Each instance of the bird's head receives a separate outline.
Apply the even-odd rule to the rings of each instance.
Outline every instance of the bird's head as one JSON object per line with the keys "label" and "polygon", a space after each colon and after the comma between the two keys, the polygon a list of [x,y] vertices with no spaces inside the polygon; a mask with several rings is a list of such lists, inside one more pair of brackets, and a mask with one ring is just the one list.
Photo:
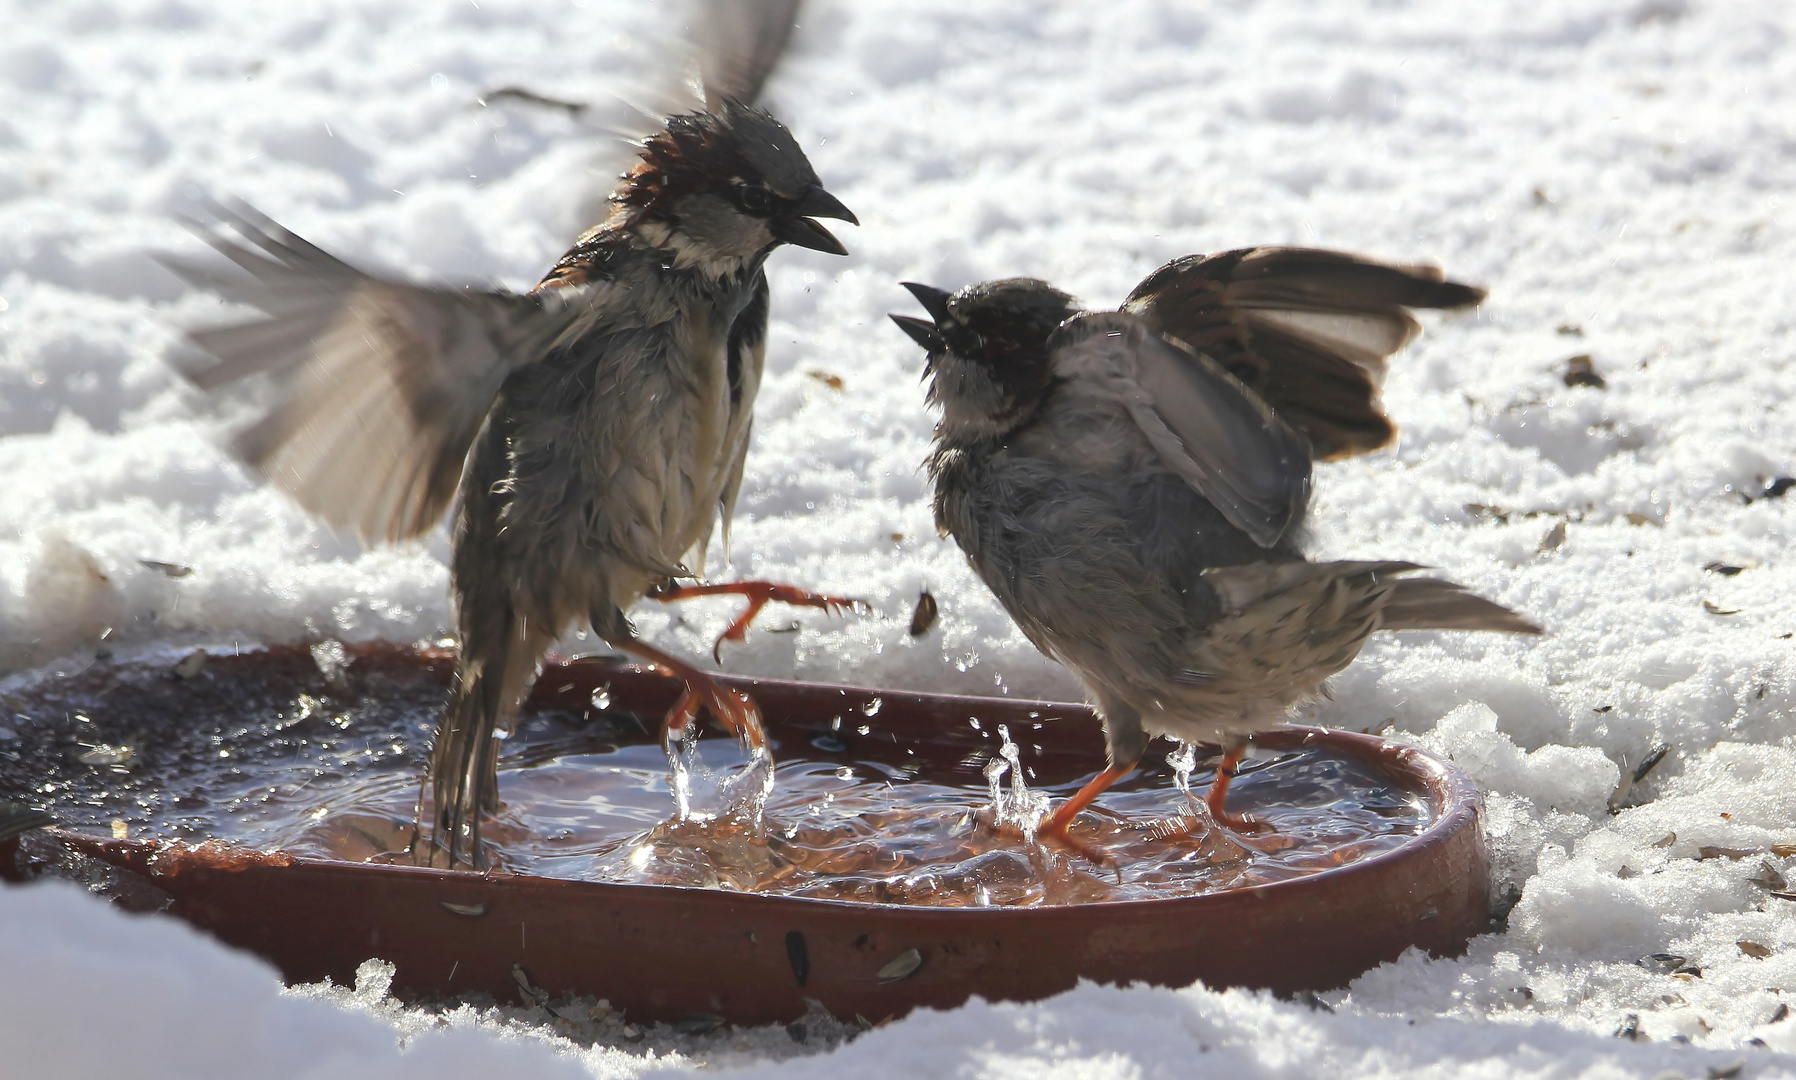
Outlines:
{"label": "bird's head", "polygon": [[946,438],[999,436],[1030,419],[1052,379],[1048,343],[1055,330],[1075,312],[1073,298],[1041,280],[1015,277],[973,285],[954,293],[915,283],[903,283],[931,315],[931,320],[892,314],[893,321],[928,352],[926,376],[930,378],[929,400],[943,409],[938,435]]}
{"label": "bird's head", "polygon": [[717,271],[733,269],[783,243],[843,255],[847,249],[814,218],[832,218],[859,224],[852,212],[822,186],[812,167],[788,129],[764,111],[727,99],[719,109],[673,116],[663,130],[645,140],[639,161],[613,198],[638,234],[657,246],[674,249],[678,262]]}

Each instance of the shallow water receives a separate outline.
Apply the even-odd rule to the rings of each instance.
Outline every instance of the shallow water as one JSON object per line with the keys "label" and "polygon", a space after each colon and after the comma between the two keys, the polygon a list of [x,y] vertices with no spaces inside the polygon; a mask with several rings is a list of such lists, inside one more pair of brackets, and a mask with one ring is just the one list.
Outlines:
{"label": "shallow water", "polygon": [[[498,868],[561,878],[697,886],[871,902],[947,906],[1056,904],[1182,896],[1311,874],[1389,850],[1427,825],[1430,811],[1414,793],[1392,789],[1364,764],[1311,749],[1255,757],[1231,789],[1229,809],[1252,814],[1271,829],[1247,835],[1215,828],[1179,789],[1163,748],[1079,820],[1073,835],[1110,865],[1038,845],[1023,832],[1045,808],[1043,793],[1064,798],[1085,778],[1035,787],[1030,775],[1042,752],[1027,725],[1016,733],[1015,768],[999,751],[1011,733],[983,730],[957,769],[926,768],[895,730],[887,740],[821,733],[780,742],[776,782],[759,822],[729,811],[725,787],[747,758],[728,738],[707,736],[688,752],[692,817],[676,821],[668,759],[646,723],[595,694],[591,709],[530,713],[505,744],[499,785],[505,806],[484,831]],[[26,687],[1,700],[13,738],[0,743],[0,791],[27,792],[69,825],[143,838],[221,839],[242,845],[352,861],[405,861],[425,749],[442,699],[442,670],[369,662],[344,669],[326,652],[321,667],[300,653],[258,664],[251,679],[223,659],[183,679],[170,664],[100,664]],[[1197,797],[1213,775],[1213,758],[1190,769]],[[874,736],[882,720],[851,715],[854,735]]]}

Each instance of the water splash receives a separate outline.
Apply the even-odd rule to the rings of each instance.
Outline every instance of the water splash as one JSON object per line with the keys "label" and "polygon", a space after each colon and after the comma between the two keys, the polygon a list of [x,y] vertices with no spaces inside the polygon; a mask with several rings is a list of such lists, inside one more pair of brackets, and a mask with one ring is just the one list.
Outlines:
{"label": "water splash", "polygon": [[[1000,752],[989,760],[983,770],[987,780],[994,828],[1013,827],[1032,836],[1040,820],[1047,812],[1050,800],[1046,795],[1028,788],[1020,758],[1020,750],[1011,739],[1006,725],[998,725],[1001,742]],[[1004,790],[1001,781],[1007,772],[1010,777],[1009,791]]]}
{"label": "water splash", "polygon": [[775,761],[766,746],[749,748],[749,762],[721,786],[726,812],[739,815],[743,818],[751,835],[760,835],[764,827],[763,813],[775,786]]}
{"label": "water splash", "polygon": [[700,724],[695,721],[687,724],[677,737],[670,731],[663,742],[670,769],[670,789],[676,804],[675,822],[702,823],[725,817],[739,817],[751,833],[760,834],[763,822],[763,812],[775,785],[775,761],[767,747],[746,747],[747,761],[727,777],[722,776],[705,762],[698,751]]}
{"label": "water splash", "polygon": [[983,772],[987,780],[989,789],[989,801],[995,824],[1002,824],[1004,813],[1003,790],[1001,786],[1001,779],[1010,768],[1008,761],[1003,757],[995,755],[989,759],[984,767]]}
{"label": "water splash", "polygon": [[[1275,757],[1241,782],[1244,801],[1275,825],[1277,843],[1234,844],[1224,830],[1189,828],[1181,790],[1144,772],[1107,794],[1105,808],[1120,819],[1100,839],[1116,870],[1105,874],[1078,859],[1048,860],[1022,832],[1036,816],[1037,796],[1018,742],[989,718],[981,727],[995,742],[989,776],[908,771],[892,763],[923,763],[881,736],[858,748],[787,746],[769,796],[770,763],[724,739],[687,736],[641,743],[634,720],[616,713],[584,718],[558,711],[520,717],[503,746],[499,772],[509,811],[482,838],[502,869],[578,880],[653,883],[865,902],[951,907],[1052,905],[1186,896],[1316,873],[1395,849],[1429,824],[1432,811],[1419,793],[1390,788],[1372,766],[1314,748]],[[55,683],[41,698],[20,699],[6,726],[40,745],[131,746],[137,751],[128,776],[47,749],[32,763],[31,786],[47,785],[58,817],[102,834],[117,819],[131,838],[204,836],[350,862],[408,862],[423,749],[412,742],[416,729],[439,719],[442,688],[427,671],[381,683],[375,707],[325,699],[322,675],[307,665],[245,726],[243,702],[268,693],[270,676],[258,669],[232,672],[221,660],[215,676],[242,680],[241,690],[196,700],[159,665],[114,665]],[[128,712],[72,711],[123,684],[133,691],[105,698],[163,703],[183,721],[162,740],[135,741],[142,719]],[[977,753],[985,739],[955,725],[962,750]],[[1167,770],[1184,773],[1185,748],[1177,747]],[[851,728],[867,717],[857,707],[843,717]],[[1164,818],[1166,828],[1138,827]]]}
{"label": "water splash", "polygon": [[1175,784],[1195,814],[1196,808],[1195,801],[1190,789],[1190,775],[1196,764],[1196,751],[1194,743],[1182,741],[1175,741],[1175,750],[1166,756],[1166,762],[1174,771]]}
{"label": "water splash", "polygon": [[692,805],[692,781],[695,765],[702,770],[703,765],[696,752],[700,726],[696,723],[689,723],[677,732],[670,728],[664,735],[664,745],[670,768],[670,788],[676,803],[675,821],[709,820],[710,815],[695,817]]}

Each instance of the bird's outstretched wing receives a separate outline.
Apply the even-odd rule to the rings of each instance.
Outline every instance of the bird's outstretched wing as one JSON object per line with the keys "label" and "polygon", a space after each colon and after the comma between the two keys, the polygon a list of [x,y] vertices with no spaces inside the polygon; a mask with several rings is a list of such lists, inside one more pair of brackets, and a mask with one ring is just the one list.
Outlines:
{"label": "bird's outstretched wing", "polygon": [[184,375],[207,391],[264,372],[281,380],[276,402],[264,417],[236,436],[235,449],[244,460],[330,526],[368,540],[396,541],[421,535],[438,523],[454,496],[468,450],[509,371],[542,356],[578,311],[557,289],[531,295],[422,288],[366,275],[293,234],[244,204],[212,207],[215,222],[195,230],[234,266],[164,254],[162,261],[191,284],[263,312],[262,318],[191,331],[188,338],[208,356],[179,359]]}
{"label": "bird's outstretched wing", "polygon": [[[787,51],[803,0],[692,0],[684,6],[685,21],[653,43],[646,68],[633,84],[618,89],[614,97],[593,103],[566,103],[578,107],[586,125],[612,135],[594,147],[585,169],[596,182],[582,186],[577,216],[586,221],[602,222],[611,214],[617,178],[634,167],[643,141],[664,130],[670,117],[704,111],[719,113],[731,102],[754,106]],[[542,102],[543,96],[528,92],[511,96]]]}
{"label": "bird's outstretched wing", "polygon": [[1441,271],[1433,266],[1388,264],[1345,253],[1305,248],[1260,247],[1175,259],[1144,279],[1126,300],[1122,310],[1141,316],[1157,329],[1211,357],[1258,394],[1286,421],[1309,439],[1317,459],[1332,460],[1387,446],[1396,432],[1378,400],[1388,357],[1406,345],[1420,329],[1408,309],[1465,307],[1477,304],[1486,295],[1482,289],[1444,280]]}
{"label": "bird's outstretched wing", "polygon": [[707,0],[699,6],[699,24],[694,27],[693,37],[707,109],[719,111],[727,99],[753,105],[784,54],[797,19],[802,0]]}
{"label": "bird's outstretched wing", "polygon": [[721,112],[729,101],[753,106],[787,51],[803,0],[693,0],[685,5],[686,18],[678,31],[659,40],[649,76],[620,97],[617,104],[628,104],[601,124],[631,144],[661,128],[668,117],[700,111]]}
{"label": "bird's outstretched wing", "polygon": [[1308,445],[1257,396],[1213,360],[1168,341],[1141,319],[1123,312],[1080,316],[1064,325],[1050,342],[1054,372],[1061,377],[1093,379],[1115,392],[1163,462],[1262,547],[1271,548],[1302,515],[1310,493],[1311,465]]}

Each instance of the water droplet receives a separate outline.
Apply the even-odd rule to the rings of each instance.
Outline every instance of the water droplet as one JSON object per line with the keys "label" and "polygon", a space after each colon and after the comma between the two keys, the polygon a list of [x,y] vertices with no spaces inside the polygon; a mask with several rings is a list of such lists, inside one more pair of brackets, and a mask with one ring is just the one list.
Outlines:
{"label": "water droplet", "polygon": [[608,710],[611,705],[611,683],[606,683],[595,689],[591,697],[591,702],[594,707],[602,711]]}
{"label": "water droplet", "polygon": [[883,705],[883,700],[879,697],[874,697],[862,706],[862,711],[866,716],[870,717],[877,716]]}

